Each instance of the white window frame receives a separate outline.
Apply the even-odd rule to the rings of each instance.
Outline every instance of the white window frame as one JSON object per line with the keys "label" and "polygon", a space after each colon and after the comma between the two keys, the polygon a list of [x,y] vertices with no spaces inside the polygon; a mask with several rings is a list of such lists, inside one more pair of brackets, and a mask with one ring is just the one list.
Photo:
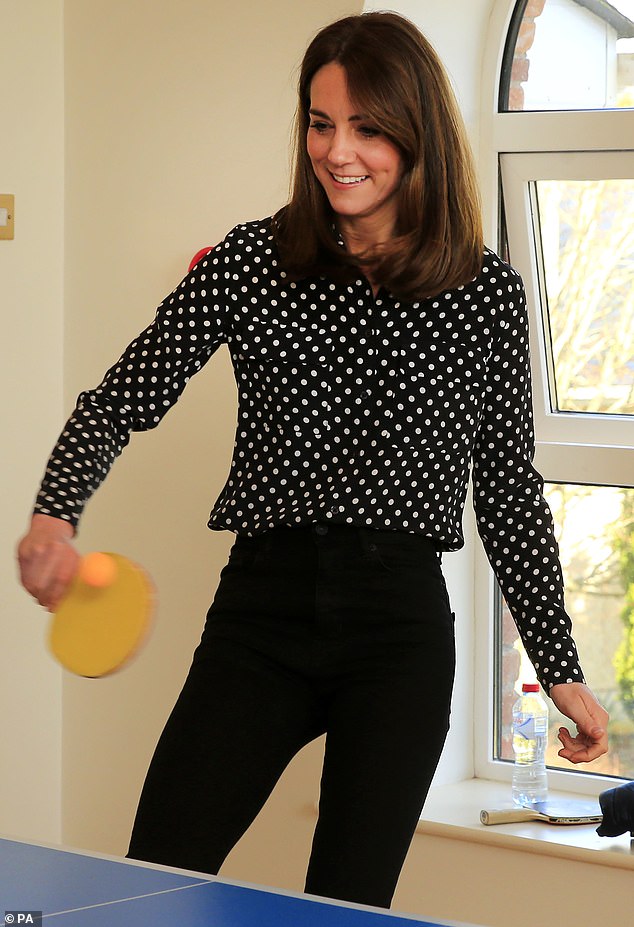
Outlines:
{"label": "white window frame", "polygon": [[[531,197],[527,181],[542,179],[589,179],[604,177],[634,177],[634,110],[552,112],[498,112],[499,81],[506,39],[516,0],[496,0],[493,6],[483,64],[481,139],[479,155],[486,238],[496,248],[498,241],[499,192],[497,171],[502,171],[505,187],[505,209],[511,262],[524,277],[529,305],[534,386],[534,406],[537,444],[536,465],[547,481],[634,486],[634,423],[619,416],[560,413],[551,408],[547,374],[548,354],[544,340],[531,216]],[[494,760],[494,615],[497,587],[480,544],[475,555],[476,665],[474,699],[474,765],[476,778],[510,780],[512,764]],[[592,774],[590,766],[581,772],[552,771],[548,777],[552,788],[596,795],[612,780]]]}

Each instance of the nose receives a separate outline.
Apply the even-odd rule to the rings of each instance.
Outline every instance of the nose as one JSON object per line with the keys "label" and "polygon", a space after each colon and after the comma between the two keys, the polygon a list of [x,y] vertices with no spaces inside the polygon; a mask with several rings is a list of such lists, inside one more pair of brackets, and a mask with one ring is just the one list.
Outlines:
{"label": "nose", "polygon": [[329,151],[329,160],[334,165],[341,166],[351,162],[356,158],[349,134],[345,132],[338,131],[334,133]]}

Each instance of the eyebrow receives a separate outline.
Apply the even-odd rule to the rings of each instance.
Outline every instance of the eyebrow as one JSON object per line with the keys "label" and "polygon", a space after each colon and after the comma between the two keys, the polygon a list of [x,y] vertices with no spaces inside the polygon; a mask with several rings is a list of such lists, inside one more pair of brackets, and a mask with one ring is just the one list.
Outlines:
{"label": "eyebrow", "polygon": [[[329,117],[326,113],[312,107],[309,110],[309,114],[323,118],[332,121],[331,117]],[[348,121],[351,122],[363,121],[368,119],[368,117],[364,115],[351,115]]]}

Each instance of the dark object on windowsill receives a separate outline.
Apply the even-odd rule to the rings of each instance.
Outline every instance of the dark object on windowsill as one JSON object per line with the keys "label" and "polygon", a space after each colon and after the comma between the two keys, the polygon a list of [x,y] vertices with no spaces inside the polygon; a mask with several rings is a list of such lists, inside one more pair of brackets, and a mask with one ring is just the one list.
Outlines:
{"label": "dark object on windowsill", "polygon": [[599,836],[615,837],[629,831],[632,838],[634,838],[634,781],[633,781],[600,793],[599,801],[603,815],[603,821],[596,831]]}

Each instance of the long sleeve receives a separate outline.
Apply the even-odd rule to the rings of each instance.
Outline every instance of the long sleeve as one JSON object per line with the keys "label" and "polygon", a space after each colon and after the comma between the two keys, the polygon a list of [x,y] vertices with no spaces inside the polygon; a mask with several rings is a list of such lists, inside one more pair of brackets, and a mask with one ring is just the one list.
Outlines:
{"label": "long sleeve", "polygon": [[217,289],[207,289],[207,277],[213,264],[221,264],[222,245],[215,254],[197,265],[159,307],[152,323],[129,345],[116,363],[108,371],[98,388],[80,393],[76,408],[67,422],[50,457],[35,505],[36,512],[61,518],[76,526],[87,501],[105,478],[115,460],[129,441],[131,433],[154,428],[178,399],[190,378],[201,369],[220,344],[226,340],[226,309],[222,295]]}
{"label": "long sleeve", "polygon": [[562,574],[551,513],[543,494],[543,480],[533,467],[534,439],[527,311],[522,281],[515,272],[510,272],[508,282],[510,297],[506,302],[504,312],[496,321],[498,328],[489,367],[484,407],[473,455],[474,504],[479,532],[488,557],[520,633],[523,643],[545,689],[562,682],[583,681],[575,644],[571,636],[571,621],[565,610]]}

